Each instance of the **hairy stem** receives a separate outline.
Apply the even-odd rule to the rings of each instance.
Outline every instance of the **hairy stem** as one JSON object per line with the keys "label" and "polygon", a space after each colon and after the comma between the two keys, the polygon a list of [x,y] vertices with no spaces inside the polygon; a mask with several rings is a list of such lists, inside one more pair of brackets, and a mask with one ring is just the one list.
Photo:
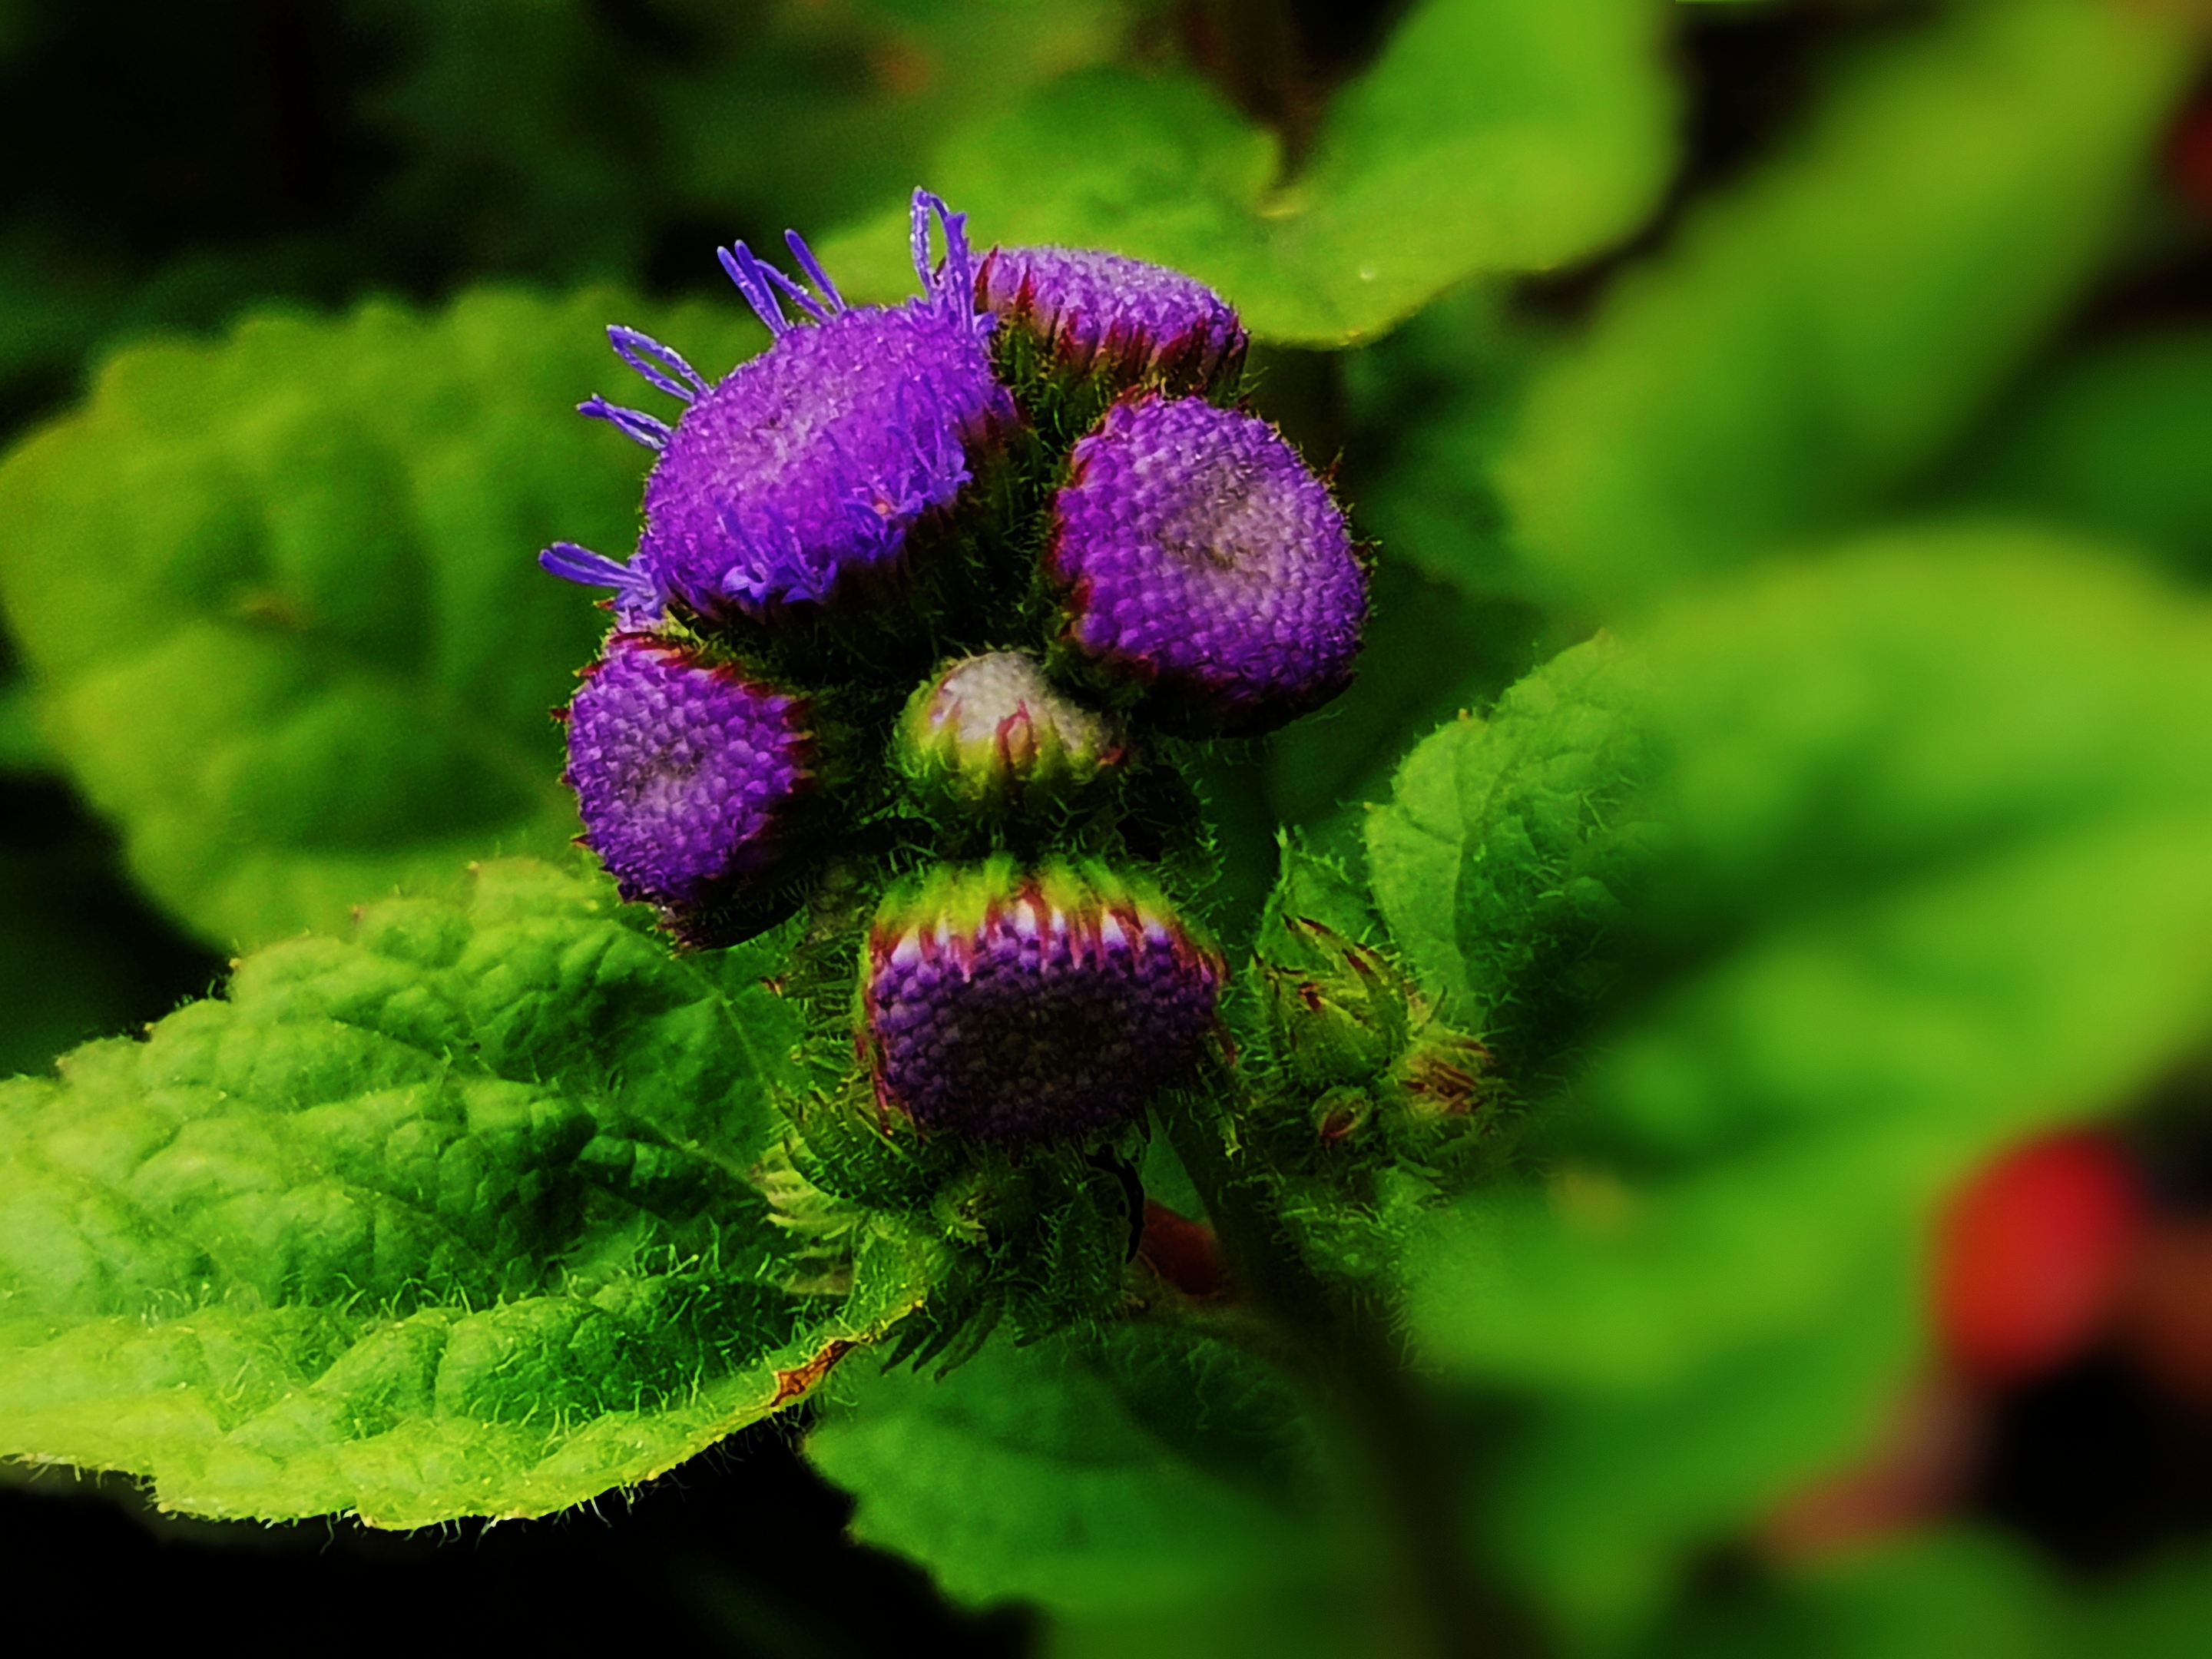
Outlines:
{"label": "hairy stem", "polygon": [[1405,1652],[1428,1659],[1518,1659],[1542,1652],[1543,1643],[1527,1614],[1482,1580],[1475,1569],[1437,1403],[1404,1369],[1388,1310],[1370,1295],[1329,1285],[1310,1271],[1286,1236],[1264,1182],[1242,1167],[1197,1097],[1186,1096],[1169,1113],[1169,1136],[1209,1212],[1240,1299],[1270,1328],[1267,1358],[1291,1365],[1298,1380],[1331,1413],[1355,1457],[1384,1535],[1378,1555],[1390,1564],[1395,1579],[1386,1610]]}

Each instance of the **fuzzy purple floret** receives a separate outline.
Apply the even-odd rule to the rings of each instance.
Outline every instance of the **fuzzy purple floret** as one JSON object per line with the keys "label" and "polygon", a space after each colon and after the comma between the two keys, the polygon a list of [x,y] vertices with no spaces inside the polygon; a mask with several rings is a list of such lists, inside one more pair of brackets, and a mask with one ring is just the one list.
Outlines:
{"label": "fuzzy purple floret", "polygon": [[[811,288],[763,261],[741,242],[718,252],[725,270],[772,333],[770,347],[712,386],[673,349],[627,327],[608,331],[617,355],[653,387],[689,405],[675,426],[596,396],[578,407],[659,455],[644,494],[645,528],[636,556],[625,565],[563,543],[545,550],[540,563],[567,580],[616,589],[616,611],[625,626],[648,626],[672,599],[710,618],[826,599],[847,575],[895,566],[916,522],[951,504],[972,477],[975,462],[1016,420],[1012,400],[994,376],[986,340],[996,320],[975,306],[975,273],[962,216],[925,191],[913,196],[911,242],[922,296],[896,307],[850,307],[797,234],[786,239]],[[941,264],[930,262],[928,220],[934,211],[946,245]]]}
{"label": "fuzzy purple floret", "polygon": [[992,375],[987,347],[963,321],[919,304],[891,309],[853,309],[788,331],[695,403],[672,434],[647,483],[640,558],[666,588],[695,611],[709,616],[826,599],[846,574],[894,565],[912,526],[927,514],[950,506],[972,477],[971,456],[1014,417],[1006,394]]}
{"label": "fuzzy purple floret", "polygon": [[793,801],[811,787],[813,745],[803,702],[747,679],[732,668],[706,664],[686,647],[647,636],[617,633],[590,668],[567,712],[568,765],[563,779],[576,791],[588,844],[615,878],[624,899],[670,906],[690,905],[769,866],[778,857],[781,819]]}
{"label": "fuzzy purple floret", "polygon": [[1235,310],[1207,285],[1172,269],[1097,250],[1042,246],[992,249],[976,271],[976,303],[1009,324],[1030,330],[1059,361],[1079,370],[1102,368],[1129,381],[1155,374],[1179,389],[1205,388],[1241,368],[1249,339]]}
{"label": "fuzzy purple floret", "polygon": [[1145,398],[1114,406],[1097,431],[1074,447],[1069,484],[1058,492],[1048,567],[1066,593],[1066,638],[1096,662],[1200,708],[1222,731],[1260,731],[1314,707],[1349,684],[1366,616],[1366,581],[1340,508],[1295,451],[1266,421],[1194,398]]}
{"label": "fuzzy purple floret", "polygon": [[925,929],[873,939],[865,999],[867,1028],[877,1051],[877,1087],[882,1102],[928,1129],[948,1129],[1002,1143],[1083,1138],[1130,1119],[1188,1064],[1215,1021],[1219,964],[1172,924],[1125,915],[1091,927],[1048,913],[1041,925],[1033,903],[993,914],[975,933],[944,939]]}
{"label": "fuzzy purple floret", "polygon": [[[1010,398],[994,376],[985,339],[994,321],[973,304],[974,271],[962,216],[920,190],[912,200],[912,252],[923,295],[898,307],[848,307],[801,238],[786,239],[812,291],[738,245],[720,253],[725,270],[775,336],[769,349],[696,398],[664,443],[645,494],[646,527],[637,559],[665,589],[698,612],[714,616],[826,599],[845,577],[895,565],[915,523],[952,503],[973,476],[973,462],[1015,419]],[[927,217],[935,210],[947,248],[941,267],[930,263]],[[795,322],[783,313],[787,300],[801,313]]]}

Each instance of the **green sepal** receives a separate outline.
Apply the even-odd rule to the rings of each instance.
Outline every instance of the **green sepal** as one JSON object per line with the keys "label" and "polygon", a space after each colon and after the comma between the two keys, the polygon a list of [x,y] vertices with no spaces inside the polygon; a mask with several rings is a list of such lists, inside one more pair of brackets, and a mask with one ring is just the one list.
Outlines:
{"label": "green sepal", "polygon": [[1244,352],[1240,349],[1224,358],[1206,386],[1194,387],[1157,371],[1133,371],[1127,363],[1102,356],[1086,366],[1079,366],[1050,349],[1032,328],[1004,318],[991,337],[994,368],[1053,457],[1059,458],[1093,429],[1116,398],[1133,392],[1163,392],[1174,396],[1200,395],[1225,405],[1235,401],[1243,389]]}
{"label": "green sepal", "polygon": [[1407,1046],[1413,1014],[1411,986],[1380,951],[1356,943],[1313,918],[1278,913],[1258,961],[1279,1056],[1291,1079],[1316,1089],[1366,1082],[1391,1066]]}
{"label": "green sepal", "polygon": [[816,1090],[785,1103],[797,1132],[787,1145],[793,1163],[808,1179],[825,1189],[872,1207],[895,1209],[927,1207],[939,1188],[957,1173],[964,1161],[951,1137],[926,1135],[914,1124],[880,1109],[865,1076],[855,1073],[833,1091]]}

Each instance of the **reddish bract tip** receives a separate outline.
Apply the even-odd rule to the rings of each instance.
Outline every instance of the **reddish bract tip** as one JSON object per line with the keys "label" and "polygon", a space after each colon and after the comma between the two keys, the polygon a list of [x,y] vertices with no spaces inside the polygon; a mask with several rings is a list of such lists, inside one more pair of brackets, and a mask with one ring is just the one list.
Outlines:
{"label": "reddish bract tip", "polygon": [[1208,1223],[1190,1219],[1154,1200],[1147,1200],[1138,1253],[1160,1279],[1184,1296],[1195,1300],[1216,1300],[1228,1297],[1233,1291],[1213,1228]]}

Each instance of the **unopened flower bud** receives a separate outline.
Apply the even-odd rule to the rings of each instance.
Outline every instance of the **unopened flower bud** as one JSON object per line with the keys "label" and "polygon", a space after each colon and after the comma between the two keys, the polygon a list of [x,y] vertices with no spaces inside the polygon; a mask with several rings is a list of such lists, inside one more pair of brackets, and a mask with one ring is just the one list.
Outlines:
{"label": "unopened flower bud", "polygon": [[1000,318],[1003,344],[1024,340],[1035,348],[1039,371],[1047,375],[1096,377],[1106,393],[1147,384],[1176,393],[1204,392],[1236,379],[1245,359],[1249,337],[1233,308],[1205,284],[1176,270],[1106,252],[1054,246],[994,248],[982,260],[976,274],[976,303]]}
{"label": "unopened flower bud", "polygon": [[878,909],[862,963],[862,1045],[881,1106],[930,1130],[951,1130],[1005,1144],[1084,1139],[1131,1119],[1192,1062],[1213,1029],[1224,964],[1155,890],[1091,862],[1025,869],[1002,857],[974,866],[942,867],[891,892]]}
{"label": "unopened flower bud", "polygon": [[1366,613],[1366,580],[1340,508],[1287,441],[1266,421],[1197,399],[1143,396],[1115,404],[1097,431],[1073,447],[1069,483],[1056,494],[1046,569],[1063,599],[1063,644],[1103,681],[1143,692],[1153,717],[1200,732],[1250,733],[1268,730],[1328,700],[1349,684]]}
{"label": "unopened flower bud", "polygon": [[925,801],[968,811],[1015,811],[1066,799],[1121,761],[1125,751],[1119,721],[1085,708],[1049,684],[1037,659],[1025,653],[995,652],[962,659],[945,666],[912,696],[894,732],[893,755],[898,769]]}
{"label": "unopened flower bud", "polygon": [[1411,987],[1386,957],[1310,918],[1285,915],[1268,935],[1260,966],[1280,1058],[1298,1082],[1316,1088],[1364,1083],[1390,1067],[1406,1047],[1413,1018]]}
{"label": "unopened flower bud", "polygon": [[586,843],[599,855],[626,900],[649,902],[678,914],[728,899],[742,884],[764,878],[787,853],[790,813],[815,785],[816,744],[809,704],[726,664],[709,661],[690,646],[651,635],[613,635],[565,712],[568,759],[564,778],[577,793]]}

